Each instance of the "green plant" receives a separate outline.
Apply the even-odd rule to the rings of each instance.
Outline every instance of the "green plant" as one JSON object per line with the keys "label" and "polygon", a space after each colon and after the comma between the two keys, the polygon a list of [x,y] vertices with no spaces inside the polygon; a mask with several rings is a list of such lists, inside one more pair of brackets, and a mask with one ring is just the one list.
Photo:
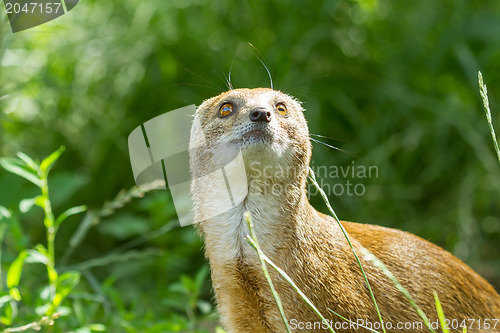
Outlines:
{"label": "green plant", "polygon": [[213,314],[213,306],[208,302],[200,298],[201,291],[205,284],[209,270],[208,265],[203,265],[193,277],[186,275],[181,275],[179,281],[169,286],[169,291],[173,294],[178,294],[178,297],[172,297],[165,299],[164,303],[170,307],[184,311],[187,315],[187,328],[193,332],[199,329],[200,323],[204,316]]}
{"label": "green plant", "polygon": [[[150,262],[164,270],[161,263],[165,260],[177,260],[174,255],[152,245],[158,238],[168,236],[168,243],[178,242],[183,251],[190,247],[189,242],[198,250],[198,238],[186,238],[190,233],[195,237],[193,229],[176,228],[175,211],[168,195],[164,192],[146,198],[138,205],[151,212],[160,227],[149,229],[147,220],[128,213],[119,213],[124,207],[159,186],[155,183],[120,191],[111,201],[105,202],[99,209],[89,209],[70,237],[63,238],[69,244],[61,251],[62,259],[56,261],[56,236],[63,222],[70,216],[86,210],[84,206],[73,207],[59,214],[54,214],[48,183],[49,171],[65,148],[61,148],[39,163],[21,152],[17,158],[0,158],[0,165],[9,172],[20,176],[39,187],[40,193],[34,197],[20,200],[18,209],[10,209],[0,206],[0,243],[8,235],[5,254],[6,260],[0,255],[3,262],[7,261],[6,286],[0,285],[0,323],[7,327],[2,332],[20,332],[50,326],[52,332],[64,332],[69,329],[78,332],[112,332],[116,329],[131,332],[166,332],[188,330],[194,332],[207,333],[205,326],[214,324],[214,309],[206,297],[208,266],[203,264],[192,279],[188,274],[168,277],[176,282],[165,284],[162,293],[153,292],[155,299],[148,300],[156,304],[153,311],[132,300],[123,284],[117,281],[123,268],[127,270],[136,263],[140,265]],[[82,260],[71,260],[74,253],[81,254],[80,247],[86,246],[84,239],[97,229],[104,230],[114,237],[125,239],[136,236],[101,255],[94,255]],[[32,245],[23,224],[29,219],[20,219],[19,213],[28,216],[28,211],[35,206],[42,208],[43,213],[45,244]],[[41,263],[46,271],[46,279],[39,274],[39,266],[27,263]],[[102,281],[99,277],[106,270],[111,270],[111,275]],[[55,197],[62,188],[50,186]],[[169,272],[180,263],[170,263]],[[148,276],[145,268],[136,272]],[[29,216],[37,216],[34,210]],[[148,296],[142,294],[144,302]],[[183,257],[182,262],[190,260]]]}
{"label": "green plant", "polygon": [[[79,282],[81,274],[77,271],[67,271],[61,274],[56,269],[55,246],[55,238],[61,225],[68,217],[86,211],[86,206],[76,206],[65,211],[56,218],[53,212],[49,195],[48,176],[53,165],[61,155],[65,148],[61,147],[39,163],[25,154],[18,152],[18,158],[0,158],[0,164],[4,169],[29,181],[39,187],[41,193],[35,197],[24,199],[19,203],[19,208],[22,213],[28,212],[32,207],[37,206],[43,209],[44,215],[44,224],[46,232],[46,246],[37,243],[33,248],[23,249],[9,266],[6,277],[6,286],[8,290],[8,295],[3,296],[4,304],[9,301],[11,306],[6,308],[0,320],[4,325],[11,325],[15,314],[14,307],[22,298],[19,288],[22,273],[25,263],[38,263],[44,265],[47,271],[48,283],[41,296],[43,303],[37,307],[36,312],[45,317],[34,326],[51,325],[54,319],[60,316],[57,312],[62,302]],[[3,207],[2,221],[8,220],[12,214]]]}
{"label": "green plant", "polygon": [[365,260],[372,262],[375,266],[381,270],[387,277],[391,279],[391,280],[399,291],[406,297],[409,303],[414,309],[418,314],[430,332],[435,333],[435,332],[431,327],[428,319],[424,312],[420,308],[413,299],[407,290],[402,286],[398,280],[389,270],[381,260],[364,248],[361,249],[364,256]]}
{"label": "green plant", "polygon": [[385,327],[383,323],[382,317],[373,292],[370,284],[364,270],[361,262],[351,242],[347,232],[340,221],[332,207],[330,203],[326,194],[316,180],[314,171],[310,167],[310,176],[309,178],[320,193],[323,199],[329,210],[332,217],[334,218],[348,243],[357,262],[364,279],[369,291],[370,295],[378,316],[383,332],[385,333]]}
{"label": "green plant", "polygon": [[487,88],[486,84],[484,84],[482,74],[479,70],[478,75],[478,80],[480,89],[480,93],[485,111],[485,113],[489,127],[492,138],[497,156],[499,162],[500,164],[500,149],[497,140],[496,135],[493,124],[491,112],[489,105],[489,102]]}
{"label": "green plant", "polygon": [[[247,241],[256,249],[258,255],[262,270],[269,285],[272,294],[280,313],[282,320],[287,332],[291,332],[287,319],[284,313],[283,307],[279,296],[274,287],[274,285],[267,269],[265,257],[266,257],[261,250],[256,234],[255,234],[253,222],[251,218],[251,214],[246,211],[244,217],[248,226],[250,233],[247,237]],[[321,317],[323,316],[317,310],[317,314]],[[273,265],[271,266],[274,268],[277,266]],[[292,281],[291,279],[286,281]],[[269,262],[271,260],[266,260]],[[313,306],[313,310],[315,309]],[[298,288],[295,289],[298,290]]]}
{"label": "green plant", "polygon": [[433,291],[435,301],[436,309],[438,316],[439,321],[442,328],[442,332],[445,333],[449,333],[449,328],[446,327],[446,320],[444,312],[437,293],[435,290],[434,293]]}
{"label": "green plant", "polygon": [[[316,314],[321,320],[325,321],[326,319],[304,293],[300,289],[286,273],[266,256],[262,251],[259,246],[257,238],[255,234],[253,224],[251,221],[251,215],[246,211],[245,219],[250,231],[250,235],[247,235],[246,238],[250,245],[256,250],[260,260],[262,269],[271,288],[271,292],[279,308],[281,304],[280,298],[276,291],[272,286],[273,284],[266,267],[266,263],[270,265],[274,269],[287,281],[301,297],[304,301]],[[285,326],[289,331],[287,320],[284,314],[282,309],[280,309],[280,313],[282,318],[285,322]],[[331,332],[335,332],[332,327],[328,323],[328,328]]]}

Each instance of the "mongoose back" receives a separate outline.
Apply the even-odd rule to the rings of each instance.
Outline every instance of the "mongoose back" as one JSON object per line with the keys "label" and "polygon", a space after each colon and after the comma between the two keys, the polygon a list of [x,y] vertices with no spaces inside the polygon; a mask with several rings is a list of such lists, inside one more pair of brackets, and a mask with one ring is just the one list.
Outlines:
{"label": "mongoose back", "polygon": [[[259,88],[230,90],[203,102],[196,111],[195,120],[200,126],[192,126],[190,146],[204,149],[190,149],[191,187],[199,229],[204,239],[206,254],[210,262],[212,280],[223,325],[230,332],[285,332],[285,328],[267,282],[262,272],[256,252],[245,240],[248,230],[243,213],[249,211],[254,222],[256,234],[264,253],[276,264],[284,270],[330,322],[337,332],[369,332],[364,328],[344,321],[331,312],[331,310],[354,322],[369,326],[378,322],[378,317],[363,277],[348,244],[335,220],[315,210],[308,202],[306,190],[308,170],[312,152],[308,129],[301,103],[289,95],[270,89]],[[490,284],[452,254],[425,240],[406,232],[374,225],[342,222],[358,254],[363,247],[380,259],[409,292],[432,323],[437,321],[433,291],[437,292],[452,332],[462,332],[462,327],[451,327],[452,320],[467,325],[468,332],[500,331],[500,297]],[[406,298],[380,270],[360,255],[361,260],[376,299],[388,332],[424,332],[428,331]],[[206,215],[222,206],[225,196],[216,194],[224,190],[201,176],[223,166],[235,156],[236,152],[242,152],[248,189],[243,201],[217,214]],[[283,304],[285,314],[294,332],[327,332],[326,327],[283,278],[271,269],[270,274]]]}

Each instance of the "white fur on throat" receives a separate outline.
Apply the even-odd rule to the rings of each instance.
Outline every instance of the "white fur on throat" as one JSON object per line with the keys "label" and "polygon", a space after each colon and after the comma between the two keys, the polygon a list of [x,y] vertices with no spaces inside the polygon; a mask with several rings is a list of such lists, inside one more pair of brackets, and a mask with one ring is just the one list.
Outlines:
{"label": "white fur on throat", "polygon": [[195,179],[193,186],[196,186],[198,196],[204,200],[197,203],[197,216],[208,216],[208,209],[214,216],[213,211],[223,212],[208,219],[202,219],[201,226],[207,241],[211,243],[210,256],[223,261],[233,261],[236,257],[254,255],[255,251],[245,239],[249,232],[244,216],[245,211],[250,212],[255,227],[255,231],[262,247],[268,249],[272,255],[273,247],[267,245],[266,239],[272,239],[271,235],[276,233],[281,226],[283,200],[286,199],[282,196],[275,196],[269,193],[270,189],[262,188],[271,181],[265,177],[264,172],[260,172],[260,178],[249,175],[257,168],[249,162],[254,154],[259,154],[261,159],[267,162],[266,166],[275,167],[280,158],[276,156],[264,156],[270,154],[268,149],[267,154],[262,152],[245,152],[246,161],[245,166],[246,172],[242,174],[231,174],[230,168],[226,174],[232,190],[243,184],[247,187],[247,194],[240,203],[228,210],[226,200],[221,193],[227,193],[226,183]]}

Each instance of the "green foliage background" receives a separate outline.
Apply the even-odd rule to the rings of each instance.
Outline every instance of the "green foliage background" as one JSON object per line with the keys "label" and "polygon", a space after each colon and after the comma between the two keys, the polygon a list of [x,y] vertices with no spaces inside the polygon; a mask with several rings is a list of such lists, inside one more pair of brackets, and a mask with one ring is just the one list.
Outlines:
{"label": "green foliage background", "polygon": [[[270,86],[267,74],[249,43],[255,46],[271,72],[275,88],[303,100],[311,132],[342,140],[320,139],[352,153],[355,157],[314,143],[314,166],[377,166],[378,177],[349,180],[366,186],[365,196],[331,196],[336,213],[343,219],[400,228],[426,238],[454,253],[500,289],[500,173],[478,92],[477,73],[480,69],[486,78],[495,126],[500,129],[500,2],[467,0],[407,1],[373,0],[345,1],[286,1],[174,0],[154,1],[114,0],[102,1],[84,0],[67,15],[39,27],[12,35],[3,6],[0,15],[0,156],[14,156],[19,150],[40,160],[64,144],[67,148],[48,178],[55,213],[80,204],[90,206],[90,214],[68,218],[56,238],[56,268],[61,271],[73,269],[83,273],[79,284],[63,303],[67,314],[57,320],[51,331],[146,331],[151,332],[213,330],[217,322],[201,242],[191,227],[165,229],[167,223],[175,224],[176,215],[168,191],[152,192],[124,204],[134,191],[116,198],[117,192],[134,186],[126,139],[134,127],[164,112],[201,101],[226,89],[224,77],[232,67],[231,81],[235,87]],[[0,204],[10,209],[15,217],[1,222],[6,224],[1,260],[2,276],[21,250],[45,242],[42,211],[34,209],[23,215],[19,211],[19,201],[37,195],[33,185],[0,169]],[[36,312],[46,280],[42,267],[27,265],[21,278],[20,292],[23,297],[13,327],[40,320]],[[319,210],[326,211],[317,197],[312,201]],[[346,179],[323,179],[332,184]],[[78,228],[86,222],[89,229]]]}

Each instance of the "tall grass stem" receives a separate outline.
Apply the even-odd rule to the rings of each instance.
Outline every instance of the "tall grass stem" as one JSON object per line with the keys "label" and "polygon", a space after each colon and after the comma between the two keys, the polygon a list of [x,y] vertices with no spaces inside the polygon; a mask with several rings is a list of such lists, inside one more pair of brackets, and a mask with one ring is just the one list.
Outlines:
{"label": "tall grass stem", "polygon": [[386,333],[383,320],[377,303],[373,292],[361,262],[357,254],[345,229],[337,216],[330,203],[326,194],[323,190],[319,185],[316,180],[314,172],[311,168],[309,168],[310,178],[315,187],[317,188],[320,193],[332,216],[336,221],[339,226],[351,249],[361,271],[370,294],[370,296],[375,307],[383,332]]}
{"label": "tall grass stem", "polygon": [[500,150],[499,145],[497,141],[496,135],[493,124],[491,112],[489,105],[489,101],[488,96],[486,83],[485,85],[484,83],[482,74],[479,70],[478,74],[478,78],[480,90],[480,94],[482,98],[484,108],[489,127],[493,141],[497,156],[500,165]]}
{"label": "tall grass stem", "polygon": [[[272,268],[276,270],[294,289],[301,297],[304,301],[318,316],[323,322],[328,322],[324,316],[320,312],[303,292],[299,288],[288,275],[265,255],[260,248],[256,241],[255,232],[253,229],[253,223],[251,226],[249,223],[250,214],[246,211],[245,216],[247,220],[247,224],[249,224],[250,231],[254,236],[247,235],[247,240],[254,248],[257,251],[260,261],[265,262],[263,267],[265,267],[265,263],[269,264]],[[328,323],[328,328],[330,332],[335,333],[332,327]],[[266,267],[265,271],[266,277],[270,278]],[[279,295],[277,298],[279,299]]]}
{"label": "tall grass stem", "polygon": [[257,252],[262,269],[266,279],[268,282],[273,296],[277,305],[283,322],[287,332],[291,333],[291,330],[289,326],[288,321],[284,313],[284,310],[279,296],[274,287],[274,285],[267,269],[266,263],[262,256],[263,254],[260,248],[256,234],[254,229],[253,222],[251,216],[249,212],[245,212],[244,217],[249,228],[250,234],[247,238],[250,243],[254,246]]}

